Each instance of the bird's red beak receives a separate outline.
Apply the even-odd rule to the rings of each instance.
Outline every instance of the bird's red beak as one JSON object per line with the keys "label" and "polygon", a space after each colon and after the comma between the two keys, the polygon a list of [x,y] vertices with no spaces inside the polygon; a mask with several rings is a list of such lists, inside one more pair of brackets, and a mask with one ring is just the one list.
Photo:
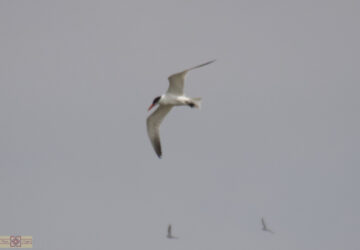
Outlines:
{"label": "bird's red beak", "polygon": [[149,108],[148,109],[149,112],[154,106],[154,104],[151,104]]}

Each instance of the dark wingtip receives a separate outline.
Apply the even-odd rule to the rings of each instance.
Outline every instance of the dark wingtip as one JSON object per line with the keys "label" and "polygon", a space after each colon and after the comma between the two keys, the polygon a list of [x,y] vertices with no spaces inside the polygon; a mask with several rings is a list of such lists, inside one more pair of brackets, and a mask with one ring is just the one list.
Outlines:
{"label": "dark wingtip", "polygon": [[160,151],[161,152],[156,152],[157,155],[160,160],[162,157],[162,152]]}

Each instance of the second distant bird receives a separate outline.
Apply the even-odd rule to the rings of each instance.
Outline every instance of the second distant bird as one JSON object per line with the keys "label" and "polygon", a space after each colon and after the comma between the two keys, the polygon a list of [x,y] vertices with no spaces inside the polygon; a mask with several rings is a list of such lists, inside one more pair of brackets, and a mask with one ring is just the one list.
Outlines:
{"label": "second distant bird", "polygon": [[178,237],[173,236],[172,233],[172,227],[170,223],[168,226],[168,232],[166,237],[169,239],[178,239]]}
{"label": "second distant bird", "polygon": [[216,60],[213,60],[202,64],[183,71],[172,75],[168,78],[169,82],[169,86],[167,92],[164,94],[155,98],[152,103],[148,109],[149,112],[154,106],[158,104],[159,106],[147,119],[147,132],[153,147],[158,157],[161,158],[162,154],[160,139],[159,130],[160,125],[164,118],[174,106],[178,106],[187,105],[193,108],[193,107],[200,108],[201,102],[201,98],[191,98],[184,95],[184,78],[187,72],[194,69],[207,65],[214,62]]}
{"label": "second distant bird", "polygon": [[264,218],[261,218],[261,222],[263,227],[262,230],[270,233],[275,233],[273,231],[268,228],[265,222]]}

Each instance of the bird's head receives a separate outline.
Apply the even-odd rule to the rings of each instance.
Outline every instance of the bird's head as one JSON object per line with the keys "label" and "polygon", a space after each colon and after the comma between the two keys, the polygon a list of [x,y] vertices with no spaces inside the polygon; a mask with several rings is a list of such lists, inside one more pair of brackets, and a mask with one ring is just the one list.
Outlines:
{"label": "bird's head", "polygon": [[148,109],[149,112],[156,104],[158,104],[161,98],[161,96],[159,96],[155,98],[152,103]]}

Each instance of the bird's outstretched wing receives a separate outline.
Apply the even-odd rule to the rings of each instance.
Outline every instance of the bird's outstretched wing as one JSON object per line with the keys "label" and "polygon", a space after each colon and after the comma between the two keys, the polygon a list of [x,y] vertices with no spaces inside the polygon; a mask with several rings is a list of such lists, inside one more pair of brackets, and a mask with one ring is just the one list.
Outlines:
{"label": "bird's outstretched wing", "polygon": [[161,158],[162,152],[161,148],[160,137],[159,128],[164,118],[170,111],[172,107],[173,106],[167,105],[165,106],[159,106],[156,111],[153,112],[147,119],[147,132],[153,147],[155,151],[159,158]]}
{"label": "bird's outstretched wing", "polygon": [[212,61],[207,62],[200,65],[196,66],[193,67],[178,73],[172,74],[174,75],[169,76],[168,81],[169,79],[169,87],[167,91],[167,93],[173,94],[176,95],[183,95],[184,85],[184,78],[187,72],[194,69],[207,65],[214,62],[216,60],[212,60]]}

